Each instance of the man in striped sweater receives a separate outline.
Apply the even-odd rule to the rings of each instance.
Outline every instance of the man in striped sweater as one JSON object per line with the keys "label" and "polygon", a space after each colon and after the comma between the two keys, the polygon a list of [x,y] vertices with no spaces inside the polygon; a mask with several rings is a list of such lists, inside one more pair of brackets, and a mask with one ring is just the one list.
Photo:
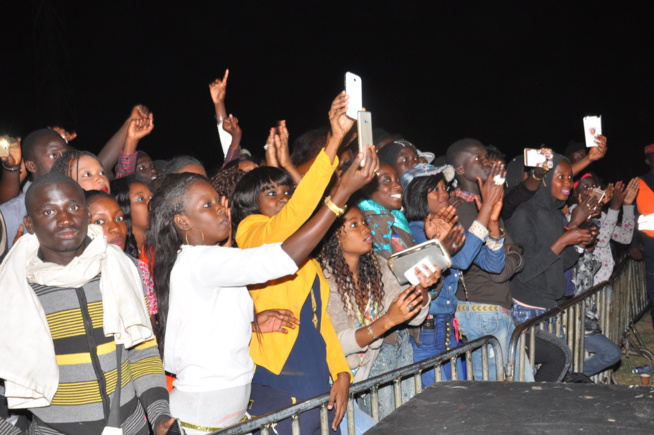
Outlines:
{"label": "man in striped sweater", "polygon": [[[26,194],[27,216],[24,221],[28,233],[19,240],[0,267],[0,365],[0,378],[4,380],[9,408],[28,408],[32,414],[31,434],[101,434],[108,424],[110,414],[117,415],[123,434],[148,434],[150,425],[156,434],[165,434],[174,420],[170,417],[164,374],[144,303],[138,271],[130,260],[112,245],[108,245],[99,227],[88,224],[88,213],[82,189],[71,178],[50,174],[36,180]],[[0,418],[0,435],[23,433]],[[120,407],[113,407],[119,378]],[[120,355],[120,378],[118,374],[118,355]]]}

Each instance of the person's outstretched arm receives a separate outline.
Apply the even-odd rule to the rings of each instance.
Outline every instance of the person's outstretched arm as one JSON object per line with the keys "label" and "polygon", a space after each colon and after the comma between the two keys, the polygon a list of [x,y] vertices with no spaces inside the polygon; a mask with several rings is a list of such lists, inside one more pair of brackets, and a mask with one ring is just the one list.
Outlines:
{"label": "person's outstretched arm", "polygon": [[[336,213],[325,204],[296,232],[283,242],[282,247],[287,254],[299,265],[311,252],[323,238],[337,217]],[[350,167],[342,176],[330,200],[333,206],[343,209],[352,194],[370,182],[378,169],[379,162],[373,145],[366,147],[365,162],[361,169],[359,165],[364,159],[364,155],[359,153]]]}
{"label": "person's outstretched arm", "polygon": [[148,117],[150,113],[149,109],[143,105],[137,105],[132,108],[130,116],[125,121],[118,131],[111,137],[98,154],[98,159],[107,170],[114,167],[118,161],[119,153],[124,147],[128,132],[129,125],[131,120]]}

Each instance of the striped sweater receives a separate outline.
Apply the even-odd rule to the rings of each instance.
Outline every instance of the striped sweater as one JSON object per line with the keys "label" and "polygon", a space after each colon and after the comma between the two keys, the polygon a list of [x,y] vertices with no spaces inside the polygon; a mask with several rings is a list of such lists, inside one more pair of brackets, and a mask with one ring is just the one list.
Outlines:
{"label": "striped sweater", "polygon": [[[105,338],[103,330],[103,309],[98,276],[80,288],[58,288],[31,284],[44,309],[53,341],[60,373],[59,386],[50,406],[30,409],[34,416],[30,434],[100,434],[104,428],[117,382],[117,370],[116,345],[112,336]],[[122,351],[120,408],[123,434],[149,434],[148,421],[154,426],[163,418],[169,418],[168,396],[162,364],[157,349],[157,342],[153,339]],[[0,420],[0,435],[21,433],[6,422]]]}

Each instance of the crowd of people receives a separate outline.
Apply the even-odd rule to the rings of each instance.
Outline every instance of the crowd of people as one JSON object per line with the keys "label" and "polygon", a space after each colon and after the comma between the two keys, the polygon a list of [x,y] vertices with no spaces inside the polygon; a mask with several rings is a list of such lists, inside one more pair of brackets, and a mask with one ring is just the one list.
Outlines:
{"label": "crowd of people", "polygon": [[[355,121],[346,115],[349,96],[339,92],[328,111],[328,127],[308,131],[291,142],[286,120],[270,128],[260,160],[244,148],[239,120],[225,109],[228,73],[209,85],[224,162],[218,173],[208,174],[202,162],[186,154],[164,162],[138,148],[155,127],[150,109],[139,104],[97,155],[76,146],[82,139],[60,127],[42,128],[11,142],[2,164],[0,183],[0,350],[0,434],[90,434],[121,427],[124,434],[165,433],[179,422],[188,434],[208,433],[311,397],[329,392],[329,426],[339,432],[346,411],[350,384],[429,358],[487,334],[499,338],[505,362],[514,327],[609,279],[614,266],[614,244],[631,245],[632,256],[652,260],[654,200],[652,175],[609,184],[588,168],[607,153],[607,138],[597,134],[593,148],[573,141],[562,153],[548,152],[552,166],[525,167],[522,155],[508,162],[500,150],[467,137],[439,149],[441,156],[417,147],[404,137],[375,129],[374,144],[358,147]],[[436,238],[451,257],[451,268],[414,269],[419,285],[401,285],[386,261],[394,254]],[[561,336],[538,331],[534,361],[526,362],[525,381],[561,381],[569,370],[570,352]],[[587,311],[585,375],[590,376],[618,363],[621,349],[602,335],[595,306]],[[370,396],[357,397],[354,408],[358,434],[375,424]],[[380,419],[395,409],[391,385],[378,391]],[[301,433],[317,433],[321,425],[319,411],[302,414]],[[474,351],[472,379],[482,379],[481,354]],[[413,395],[413,380],[403,381],[403,402]],[[654,144],[645,148],[646,160],[654,172]],[[637,197],[643,231],[635,238]],[[278,433],[291,433],[289,419],[275,426]],[[422,373],[424,387],[435,382],[434,371]],[[452,378],[450,363],[442,369],[443,380]],[[465,363],[457,362],[459,377],[465,376]]]}

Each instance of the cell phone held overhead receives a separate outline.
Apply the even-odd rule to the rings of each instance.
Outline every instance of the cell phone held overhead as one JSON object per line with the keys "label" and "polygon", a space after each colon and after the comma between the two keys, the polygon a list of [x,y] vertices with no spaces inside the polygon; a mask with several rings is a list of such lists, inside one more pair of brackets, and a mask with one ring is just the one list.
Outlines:
{"label": "cell phone held overhead", "polygon": [[524,166],[529,167],[541,167],[548,170],[553,168],[553,163],[552,159],[553,155],[552,150],[548,148],[533,149],[529,148],[524,148]]}
{"label": "cell phone held overhead", "polygon": [[18,140],[14,138],[7,136],[0,136],[0,158],[7,158],[10,154],[10,149],[14,147],[18,146]]}
{"label": "cell phone held overhead", "polygon": [[345,90],[347,95],[349,96],[348,107],[346,115],[352,119],[357,119],[357,113],[362,110],[363,106],[362,93],[362,82],[359,76],[348,71],[345,75]]}
{"label": "cell phone held overhead", "polygon": [[373,139],[372,126],[372,116],[371,112],[359,111],[357,114],[357,130],[358,148],[359,152],[365,152],[365,146],[370,145],[374,145]]}
{"label": "cell phone held overhead", "polygon": [[595,138],[596,135],[602,135],[602,126],[601,115],[599,116],[587,116],[583,118],[584,131],[586,147],[596,147]]}

